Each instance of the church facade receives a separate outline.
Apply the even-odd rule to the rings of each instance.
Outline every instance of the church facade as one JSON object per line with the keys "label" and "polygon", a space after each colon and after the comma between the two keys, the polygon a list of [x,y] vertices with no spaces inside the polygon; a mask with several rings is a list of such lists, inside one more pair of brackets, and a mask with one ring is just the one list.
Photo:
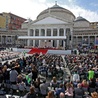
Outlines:
{"label": "church facade", "polygon": [[[79,45],[85,45],[83,46],[91,45],[95,45],[96,40],[98,36],[98,32],[97,21],[96,23],[96,27],[93,27],[94,22],[93,24],[84,18],[80,16],[76,18],[74,14],[70,11],[62,7],[60,7],[56,2],[55,5],[47,9],[46,9],[40,13],[37,17],[35,21],[30,20],[26,21],[22,24],[22,26],[21,30],[14,31],[12,32],[17,32],[17,41],[20,45],[36,47],[58,47],[56,48],[62,47],[63,49],[67,48],[71,48],[76,47]],[[13,41],[16,33],[13,33],[13,35],[14,37],[11,37],[11,41],[12,39]],[[9,34],[11,33],[6,33]],[[3,40],[1,43],[2,44]],[[1,38],[2,40],[2,37]]]}

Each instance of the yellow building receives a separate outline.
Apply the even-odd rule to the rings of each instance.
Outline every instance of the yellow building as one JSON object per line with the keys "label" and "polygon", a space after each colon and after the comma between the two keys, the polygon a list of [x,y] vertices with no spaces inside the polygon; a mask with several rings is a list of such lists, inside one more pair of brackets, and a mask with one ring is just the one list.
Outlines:
{"label": "yellow building", "polygon": [[6,18],[4,16],[0,15],[0,28],[5,29],[6,27]]}

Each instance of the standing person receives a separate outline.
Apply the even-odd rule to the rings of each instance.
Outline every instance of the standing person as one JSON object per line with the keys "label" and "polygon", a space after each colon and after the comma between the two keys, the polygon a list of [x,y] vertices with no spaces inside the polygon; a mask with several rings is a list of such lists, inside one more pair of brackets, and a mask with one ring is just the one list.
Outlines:
{"label": "standing person", "polygon": [[46,81],[45,79],[41,85],[40,83],[40,92],[42,96],[42,97],[46,98],[47,94],[48,87],[46,83]]}
{"label": "standing person", "polygon": [[94,74],[95,74],[93,69],[91,68],[88,72],[88,79],[90,80],[94,78]]}
{"label": "standing person", "polygon": [[80,81],[80,77],[78,73],[77,72],[76,70],[73,75],[73,80],[74,82],[79,81]]}
{"label": "standing person", "polygon": [[10,80],[11,84],[16,84],[16,80],[17,80],[18,73],[15,69],[14,67],[13,67],[10,72]]}
{"label": "standing person", "polygon": [[19,75],[21,73],[20,66],[18,62],[16,62],[15,65],[15,69],[18,73]]}
{"label": "standing person", "polygon": [[34,64],[32,67],[32,80],[36,81],[36,79],[38,76],[38,71],[36,67],[35,66]]}
{"label": "standing person", "polygon": [[7,83],[9,83],[9,73],[8,69],[6,65],[4,65],[3,70],[2,68],[4,78],[4,82]]}

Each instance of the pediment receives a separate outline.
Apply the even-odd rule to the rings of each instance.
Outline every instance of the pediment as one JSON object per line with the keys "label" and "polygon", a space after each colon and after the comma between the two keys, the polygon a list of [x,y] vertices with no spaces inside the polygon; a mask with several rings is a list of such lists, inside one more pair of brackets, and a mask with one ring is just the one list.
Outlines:
{"label": "pediment", "polygon": [[33,25],[48,24],[67,24],[67,22],[61,20],[56,18],[51,17],[47,17],[43,19],[33,23]]}

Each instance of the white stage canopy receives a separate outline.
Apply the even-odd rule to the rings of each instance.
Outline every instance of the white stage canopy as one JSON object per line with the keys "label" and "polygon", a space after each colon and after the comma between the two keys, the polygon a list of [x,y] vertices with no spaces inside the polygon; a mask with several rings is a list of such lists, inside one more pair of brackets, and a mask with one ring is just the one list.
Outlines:
{"label": "white stage canopy", "polygon": [[18,39],[25,39],[38,40],[61,40],[59,39],[64,40],[66,39],[66,36],[19,36]]}

